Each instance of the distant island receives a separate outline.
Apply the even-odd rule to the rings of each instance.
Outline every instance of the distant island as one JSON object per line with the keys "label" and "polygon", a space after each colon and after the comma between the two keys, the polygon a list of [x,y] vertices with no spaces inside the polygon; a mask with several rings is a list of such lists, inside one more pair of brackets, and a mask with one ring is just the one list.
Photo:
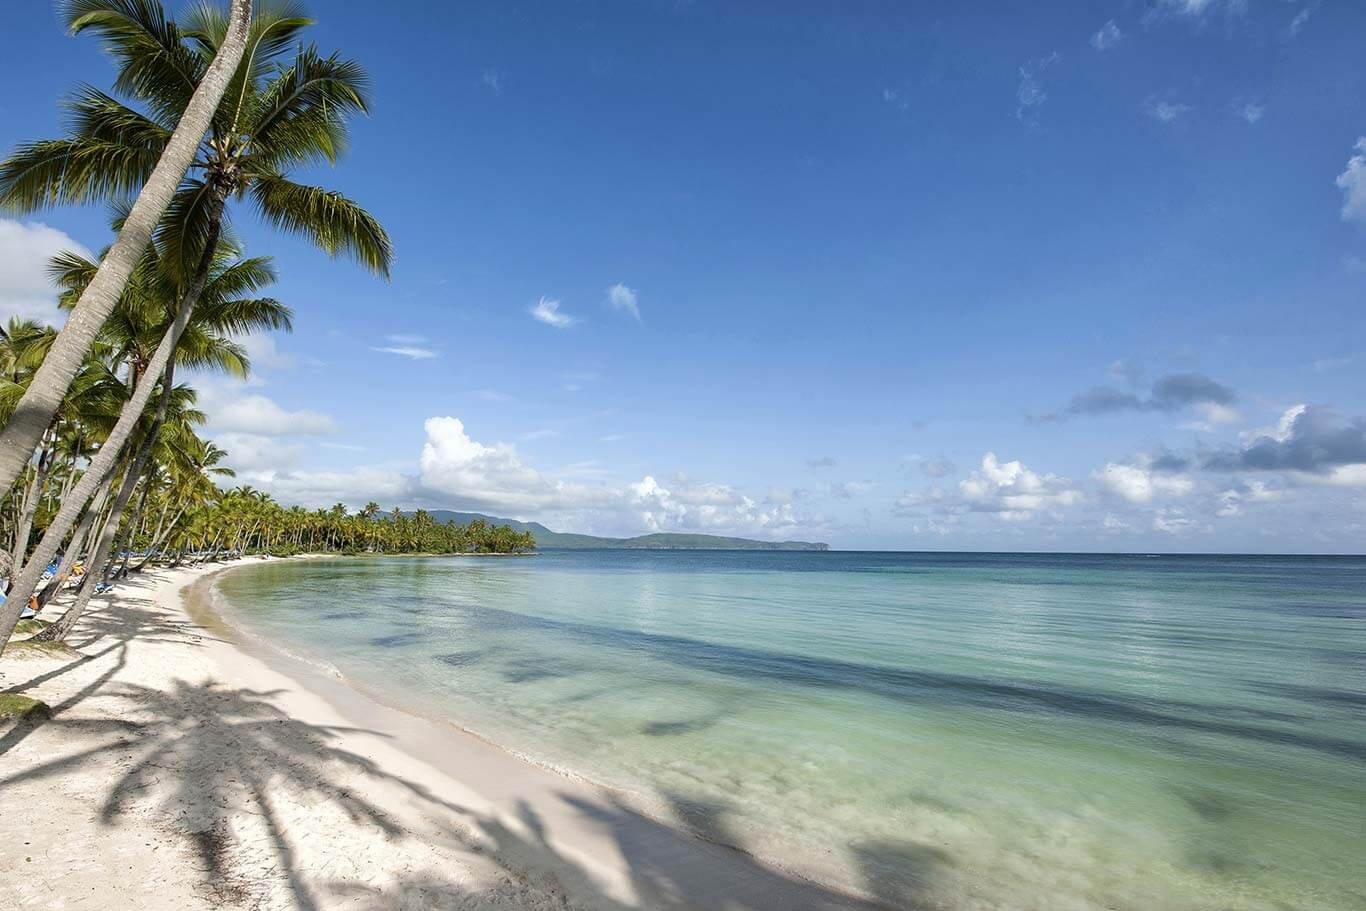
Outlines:
{"label": "distant island", "polygon": [[437,509],[427,511],[437,524],[451,522],[464,527],[479,519],[489,526],[508,526],[515,531],[532,533],[537,548],[588,549],[695,550],[751,550],[826,551],[830,549],[828,543],[818,542],[786,541],[779,542],[701,534],[657,533],[625,538],[611,538],[580,534],[554,532],[540,523],[519,521],[480,514]]}

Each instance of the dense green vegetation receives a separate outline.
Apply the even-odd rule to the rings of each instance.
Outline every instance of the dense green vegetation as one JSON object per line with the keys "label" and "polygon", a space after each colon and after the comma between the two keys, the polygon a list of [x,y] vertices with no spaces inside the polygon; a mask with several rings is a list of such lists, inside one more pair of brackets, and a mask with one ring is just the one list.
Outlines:
{"label": "dense green vegetation", "polygon": [[678,533],[658,533],[625,538],[610,538],[581,534],[554,532],[539,523],[503,519],[475,513],[434,510],[431,515],[439,522],[453,521],[462,525],[477,521],[487,524],[507,525],[514,530],[530,533],[540,548],[590,549],[598,548],[615,549],[798,550],[829,550],[828,544],[796,541],[777,542],[702,534]]}
{"label": "dense green vegetation", "polygon": [[193,516],[176,543],[175,559],[183,559],[187,548],[202,560],[222,551],[237,553],[257,552],[284,555],[299,553],[517,553],[535,548],[533,535],[477,520],[468,524],[440,523],[425,509],[409,514],[396,509],[384,514],[374,501],[352,514],[340,502],[329,509],[307,510],[299,506],[284,508],[265,493],[244,486],[228,492],[220,500]]}

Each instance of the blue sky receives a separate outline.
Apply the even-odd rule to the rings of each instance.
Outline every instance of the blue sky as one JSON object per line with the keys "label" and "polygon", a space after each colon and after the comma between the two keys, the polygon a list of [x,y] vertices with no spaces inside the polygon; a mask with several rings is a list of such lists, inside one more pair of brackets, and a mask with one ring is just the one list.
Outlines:
{"label": "blue sky", "polygon": [[[1366,536],[1366,145],[1365,6],[1340,0],[1180,0],[1002,4],[625,2],[621,3],[312,4],[311,40],[364,62],[374,81],[374,116],[354,125],[352,150],[338,168],[307,175],[365,203],[390,229],[398,255],[389,283],[263,228],[244,210],[236,224],[251,253],[276,256],[282,278],[274,294],[297,310],[295,334],[251,341],[259,368],[249,386],[203,377],[204,403],[244,480],[294,502],[446,506],[542,520],[555,528],[613,534],[679,529],[827,541],[839,547],[1218,551],[1362,551]],[[23,91],[0,98],[0,149],[60,131],[59,98],[81,80],[107,87],[112,69],[91,39],[64,37],[48,2],[28,0],[11,9],[0,76]],[[60,209],[0,222],[0,311],[40,312],[49,306],[36,263],[60,245],[107,243],[103,212]]]}

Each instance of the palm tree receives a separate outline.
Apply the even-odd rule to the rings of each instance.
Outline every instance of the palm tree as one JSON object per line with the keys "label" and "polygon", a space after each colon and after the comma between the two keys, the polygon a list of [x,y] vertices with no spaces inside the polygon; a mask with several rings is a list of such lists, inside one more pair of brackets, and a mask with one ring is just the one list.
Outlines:
{"label": "palm tree", "polygon": [[[52,521],[47,534],[13,584],[11,597],[0,610],[0,647],[7,641],[19,612],[16,597],[28,598],[46,564],[122,451],[175,349],[209,277],[230,199],[251,198],[259,215],[278,227],[308,236],[329,253],[350,252],[365,266],[387,277],[392,248],[382,226],[361,207],[338,193],[296,183],[284,176],[284,169],[324,161],[334,163],[345,144],[347,117],[368,111],[365,74],[357,64],[332,56],[323,59],[313,47],[300,47],[291,63],[279,62],[290,41],[307,22],[292,6],[264,12],[253,19],[247,44],[250,51],[233,78],[228,100],[214,115],[210,129],[157,234],[164,262],[185,284],[177,313],[140,378],[120,420]],[[181,109],[187,64],[193,79],[210,67],[232,26],[229,20],[210,7],[192,10],[185,34],[193,37],[193,55],[150,53],[121,60],[120,80],[133,70],[143,74],[141,98],[150,113],[141,113],[104,94],[90,89],[77,98],[77,141],[103,142],[124,150],[158,144]],[[46,171],[60,188],[60,170],[53,166]],[[111,192],[116,181],[102,187]]]}
{"label": "palm tree", "polygon": [[[194,393],[181,393],[181,402],[175,402],[174,372],[177,362],[201,368],[216,368],[245,377],[250,365],[243,351],[227,334],[293,327],[289,309],[271,298],[243,298],[276,279],[268,258],[234,260],[238,250],[225,242],[219,244],[202,296],[202,305],[196,309],[161,376],[162,390],[157,409],[134,454],[127,459],[123,479],[109,513],[97,535],[90,571],[62,621],[44,631],[44,639],[61,639],[81,615],[98,579],[109,576],[105,566],[129,501],[147,469],[157,464],[150,457],[175,403],[172,426],[179,428],[173,439],[183,440],[193,436],[188,424],[202,421],[202,415],[187,410]],[[155,243],[135,272],[105,333],[121,360],[128,362],[130,379],[137,375],[147,379],[147,351],[153,340],[164,337],[166,324],[173,321],[175,303],[181,291]],[[93,264],[71,253],[55,257],[53,270],[60,286],[75,294],[92,273]],[[46,543],[51,535],[58,544],[65,532],[55,521],[43,538]],[[130,519],[130,527],[137,523],[149,484],[143,484],[144,497]]]}
{"label": "palm tree", "polygon": [[[130,95],[169,94],[168,76],[175,73],[174,90],[184,97],[170,131],[157,142],[118,142],[112,137],[90,135],[26,145],[0,166],[0,206],[29,211],[60,202],[80,202],[142,186],[120,233],[0,434],[0,491],[8,491],[35,451],[69,388],[185,176],[246,49],[253,0],[233,0],[213,58],[193,82],[185,81],[192,71],[181,69],[190,59],[175,26],[153,0],[69,0],[68,23],[72,33],[90,30],[100,35],[122,65],[119,88]],[[9,636],[8,625],[0,616],[0,648]]]}

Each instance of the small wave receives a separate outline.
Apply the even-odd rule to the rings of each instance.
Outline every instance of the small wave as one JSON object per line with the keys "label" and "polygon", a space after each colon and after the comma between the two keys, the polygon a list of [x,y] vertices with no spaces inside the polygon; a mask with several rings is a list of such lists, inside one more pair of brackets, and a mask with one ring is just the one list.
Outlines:
{"label": "small wave", "polygon": [[236,635],[260,647],[268,649],[277,654],[341,681],[345,681],[346,677],[338,667],[315,656],[295,651],[281,644],[279,640],[257,632],[241,619],[240,614],[215,583],[208,589],[212,612]]}

